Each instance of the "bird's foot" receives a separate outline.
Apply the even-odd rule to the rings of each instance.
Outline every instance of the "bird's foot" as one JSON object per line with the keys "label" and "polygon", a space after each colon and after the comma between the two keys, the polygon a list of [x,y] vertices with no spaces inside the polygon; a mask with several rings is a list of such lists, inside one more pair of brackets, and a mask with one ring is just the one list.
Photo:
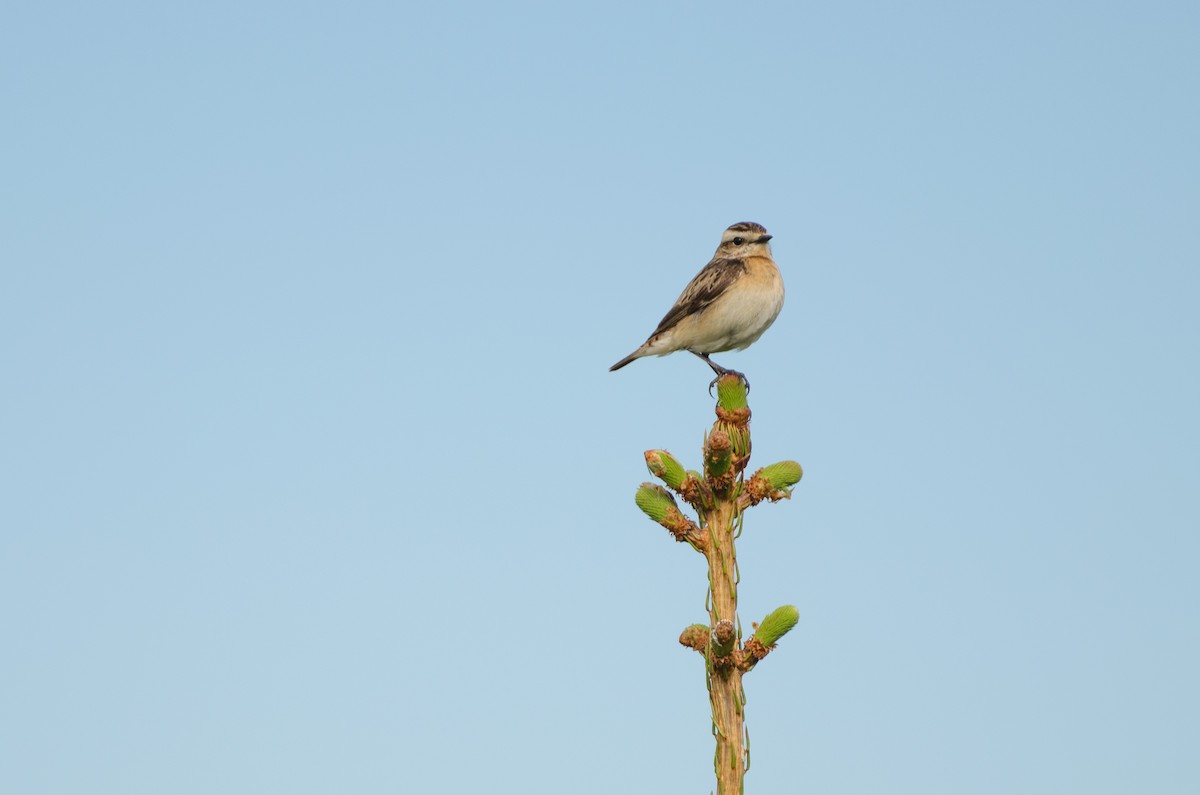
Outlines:
{"label": "bird's foot", "polygon": [[745,386],[748,394],[750,386],[748,380],[744,374],[740,372],[722,367],[711,360],[708,354],[689,349],[689,351],[704,361],[714,372],[717,376],[710,382],[709,389],[710,398],[712,395],[712,389],[721,378],[726,375],[736,375]]}
{"label": "bird's foot", "polygon": [[721,368],[720,373],[709,383],[709,393],[712,398],[712,390],[721,378],[727,375],[736,375],[745,387],[748,395],[750,389],[750,385],[744,373],[738,371]]}

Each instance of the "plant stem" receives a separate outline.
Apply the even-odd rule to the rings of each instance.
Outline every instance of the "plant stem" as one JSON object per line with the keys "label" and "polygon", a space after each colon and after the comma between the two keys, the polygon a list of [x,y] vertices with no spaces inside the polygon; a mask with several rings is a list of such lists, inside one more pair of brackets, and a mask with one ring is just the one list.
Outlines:
{"label": "plant stem", "polygon": [[742,795],[749,758],[745,728],[743,676],[774,648],[776,642],[798,622],[798,610],[789,604],[772,611],[743,646],[737,612],[738,572],[735,543],[741,524],[741,511],[765,501],[773,502],[791,497],[791,489],[803,475],[799,463],[785,460],[759,470],[748,481],[744,478],[751,451],[746,383],[732,372],[718,379],[717,420],[705,438],[703,454],[703,474],[687,469],[665,450],[650,450],[645,453],[647,468],[696,510],[699,523],[684,516],[668,489],[649,483],[641,484],[634,499],[645,514],[668,530],[675,539],[704,554],[709,568],[709,625],[690,624],[680,636],[679,643],[704,655],[716,747],[714,761],[719,795]]}
{"label": "plant stem", "polygon": [[[731,657],[712,659],[711,646],[707,658],[710,698],[716,743],[714,765],[720,795],[742,795],[745,769],[745,758],[742,672]],[[736,556],[734,542],[735,503],[727,493],[718,499],[714,509],[706,515],[709,540],[705,552],[709,568],[711,593],[710,626],[715,627],[720,620],[729,620],[737,626]]]}

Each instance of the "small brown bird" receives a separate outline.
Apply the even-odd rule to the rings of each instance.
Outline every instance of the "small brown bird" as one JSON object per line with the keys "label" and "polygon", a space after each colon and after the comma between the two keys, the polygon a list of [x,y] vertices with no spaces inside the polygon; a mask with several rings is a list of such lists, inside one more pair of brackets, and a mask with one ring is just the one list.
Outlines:
{"label": "small brown bird", "polygon": [[746,380],[743,374],[724,368],[710,360],[709,354],[745,348],[757,340],[776,319],[784,303],[784,285],[768,244],[772,237],[762,225],[744,221],[728,227],[711,261],[694,277],[645,343],[609,369],[613,372],[641,357],[666,355],[675,351],[686,350],[702,358],[719,377],[730,372]]}

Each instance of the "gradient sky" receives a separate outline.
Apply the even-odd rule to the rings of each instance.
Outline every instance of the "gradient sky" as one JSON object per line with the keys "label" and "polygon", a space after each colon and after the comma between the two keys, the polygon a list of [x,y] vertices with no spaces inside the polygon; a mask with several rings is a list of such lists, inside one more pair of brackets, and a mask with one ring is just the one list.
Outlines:
{"label": "gradient sky", "polygon": [[0,792],[30,794],[709,792],[712,746],[702,664],[675,637],[706,614],[703,560],[641,516],[632,502],[647,448],[666,447],[694,466],[711,417],[707,368],[686,354],[606,370],[643,340],[734,221],[764,223],[788,287],[777,324],[750,350],[714,358],[750,375],[756,466],[795,457],[807,470],[793,500],[750,512],[740,546],[742,622],[794,602],[802,621],[747,681],[751,792],[946,795],[1200,792],[1200,309],[1200,7],[1193,3],[455,3],[47,3],[0,13],[0,396]]}

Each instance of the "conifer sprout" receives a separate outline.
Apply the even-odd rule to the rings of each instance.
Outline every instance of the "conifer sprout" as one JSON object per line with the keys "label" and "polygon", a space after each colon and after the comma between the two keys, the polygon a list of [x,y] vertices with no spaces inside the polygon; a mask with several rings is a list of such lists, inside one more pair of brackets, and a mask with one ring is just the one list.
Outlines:
{"label": "conifer sprout", "polygon": [[775,502],[781,499],[791,499],[791,488],[799,482],[803,474],[800,464],[794,461],[783,461],[761,469],[745,482],[745,487],[739,498],[739,507],[743,509],[765,500]]}
{"label": "conifer sprout", "polygon": [[647,467],[653,475],[663,480],[669,488],[675,491],[679,491],[689,475],[680,462],[664,450],[650,450],[645,453]]}
{"label": "conifer sprout", "polygon": [[786,605],[778,608],[762,620],[752,637],[768,648],[773,646],[798,623],[799,615],[797,608],[791,605]]}
{"label": "conifer sprout", "polygon": [[747,479],[744,474],[751,454],[750,417],[745,381],[731,372],[717,379],[717,418],[704,440],[701,471],[689,470],[664,449],[645,452],[647,468],[696,511],[695,521],[683,513],[668,488],[644,482],[635,495],[638,507],[679,541],[686,542],[705,556],[709,575],[708,624],[692,624],[680,634],[679,643],[700,653],[704,658],[716,748],[714,766],[720,795],[741,795],[749,760],[745,728],[743,676],[754,668],[797,623],[800,615],[794,606],[786,605],[771,612],[743,644],[737,614],[739,576],[735,548],[745,510],[762,502],[788,498],[804,473],[796,461],[783,461],[760,469]]}
{"label": "conifer sprout", "polygon": [[635,499],[636,503],[648,517],[663,525],[671,511],[679,512],[673,497],[663,488],[654,484],[645,483],[639,488]]}

